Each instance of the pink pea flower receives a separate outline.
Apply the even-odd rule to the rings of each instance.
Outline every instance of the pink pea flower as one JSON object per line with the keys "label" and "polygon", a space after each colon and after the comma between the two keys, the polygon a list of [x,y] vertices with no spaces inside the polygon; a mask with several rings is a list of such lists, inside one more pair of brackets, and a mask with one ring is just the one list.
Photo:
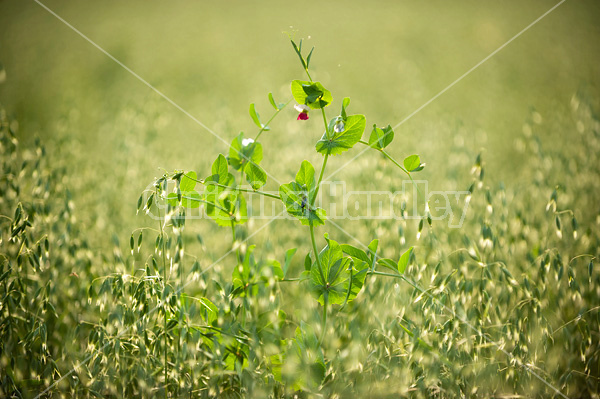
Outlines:
{"label": "pink pea flower", "polygon": [[299,114],[297,118],[297,120],[306,120],[310,119],[308,113],[310,109],[307,105],[301,104],[296,104],[295,106],[294,104],[294,109],[299,112]]}

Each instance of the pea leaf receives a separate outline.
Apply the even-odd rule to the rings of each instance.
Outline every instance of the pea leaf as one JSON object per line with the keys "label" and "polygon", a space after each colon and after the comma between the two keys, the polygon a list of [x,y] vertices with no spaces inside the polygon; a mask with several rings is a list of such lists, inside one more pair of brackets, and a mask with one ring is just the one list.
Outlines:
{"label": "pea leaf", "polygon": [[375,239],[371,241],[371,242],[368,246],[368,253],[370,260],[370,265],[374,266],[375,264],[376,255],[378,247],[378,239]]}
{"label": "pea leaf", "polygon": [[343,100],[340,114],[344,121],[345,120],[347,119],[346,109],[349,105],[350,103],[350,99],[349,97],[345,97]]}
{"label": "pea leaf", "polygon": [[214,162],[211,169],[213,174],[205,179],[206,187],[202,199],[208,202],[206,205],[206,214],[221,226],[230,226],[232,221],[235,223],[244,223],[247,219],[247,209],[245,199],[239,192],[235,186],[235,178],[228,170],[228,165],[227,161],[223,155],[219,154],[218,158]]}
{"label": "pea leaf", "polygon": [[400,274],[404,273],[410,261],[411,256],[414,247],[410,247],[408,250],[403,253],[399,260],[397,265],[397,269]]}
{"label": "pea leaf", "polygon": [[300,168],[296,175],[295,181],[299,184],[307,188],[310,194],[313,194],[316,187],[315,177],[315,173],[314,168],[311,163],[306,160],[305,159],[302,163]]}
{"label": "pea leaf", "polygon": [[195,187],[197,183],[196,180],[197,180],[197,176],[196,172],[192,171],[190,171],[183,175],[182,176],[180,182],[180,189],[182,193],[183,193],[194,190]]}
{"label": "pea leaf", "polygon": [[366,262],[370,262],[370,260],[367,255],[364,251],[348,244],[342,244],[341,246],[344,253],[345,253],[352,257]]}
{"label": "pea leaf", "polygon": [[370,252],[370,254],[374,255],[377,251],[378,245],[378,239],[375,239],[371,241],[371,242],[368,246],[368,248]]}
{"label": "pea leaf", "polygon": [[[206,192],[222,192],[225,188],[217,186],[216,184],[222,185],[226,186],[232,190],[235,188],[235,179],[233,175],[228,172],[228,166],[226,158],[220,153],[217,159],[213,162],[211,170],[212,175],[205,179],[206,187]],[[217,183],[215,184],[210,184],[212,183]]]}
{"label": "pea leaf", "polygon": [[333,137],[327,138],[327,131],[316,144],[316,150],[320,153],[324,154],[337,155],[352,148],[361,138],[365,129],[366,121],[364,115],[352,115],[347,117],[344,123],[344,130],[338,133],[334,132],[334,127],[337,122],[335,118],[330,121],[328,130],[333,133]]}
{"label": "pea leaf", "polygon": [[297,248],[293,248],[288,250],[287,249],[285,256],[285,261],[283,269],[283,275],[285,278],[285,274],[286,275],[290,265],[293,257],[297,250]]}
{"label": "pea leaf", "polygon": [[340,245],[333,240],[330,240],[326,234],[327,246],[319,253],[319,258],[322,269],[320,271],[317,262],[313,262],[310,273],[310,285],[312,290],[317,296],[319,303],[324,304],[324,297],[327,296],[329,304],[333,304],[342,305],[346,300],[350,301],[354,299],[362,289],[368,268],[367,262],[360,261],[352,266],[352,273],[350,270],[351,263],[350,258],[343,257],[343,251]]}
{"label": "pea leaf", "polygon": [[306,59],[306,69],[308,69],[310,65],[310,61],[312,56],[313,50],[314,52],[314,46],[309,53]]}
{"label": "pea leaf", "polygon": [[417,155],[412,155],[405,158],[403,163],[406,170],[410,172],[422,170],[423,168],[421,165],[420,157]]}
{"label": "pea leaf", "polygon": [[248,142],[244,146],[244,133],[242,132],[235,138],[234,138],[230,146],[228,160],[230,165],[236,170],[240,170],[245,165],[252,162],[258,165],[262,160],[263,156],[262,144],[256,142]]}
{"label": "pea leaf", "polygon": [[312,263],[311,256],[310,258],[310,253],[307,253],[306,257],[305,255],[304,265],[305,271],[310,271]]}
{"label": "pea leaf", "polygon": [[305,69],[307,69],[307,65],[301,53],[302,41],[302,40],[300,41],[299,46],[299,48],[296,44],[292,39],[291,42],[295,51],[299,57],[304,68]]}
{"label": "pea leaf", "polygon": [[377,264],[381,266],[385,267],[394,271],[395,273],[397,270],[397,264],[394,260],[387,258],[378,258],[377,260]]}
{"label": "pea leaf", "polygon": [[269,282],[270,276],[280,280],[284,278],[284,273],[280,263],[275,260],[268,260],[261,263],[269,267],[262,269],[261,277],[264,283]]}
{"label": "pea leaf", "polygon": [[373,124],[373,129],[370,135],[369,140],[369,145],[374,148],[382,149],[388,146],[392,141],[394,137],[394,133],[392,127],[389,125],[383,129],[375,127],[377,126]]}
{"label": "pea leaf", "polygon": [[276,109],[274,110],[281,110],[285,104],[281,103],[276,103],[272,93],[269,93],[268,96],[270,104]]}
{"label": "pea leaf", "polygon": [[[196,172],[192,171],[186,173],[181,176],[179,185],[181,196],[181,203],[183,207],[188,208],[198,208],[202,204],[198,200],[202,199],[200,195],[197,191],[193,191],[197,183],[197,177]],[[177,203],[177,195],[173,192],[174,196],[170,195],[167,197],[171,205],[175,206]]]}
{"label": "pea leaf", "polygon": [[309,204],[309,192],[302,186],[296,182],[292,182],[280,186],[279,191],[282,201],[286,207],[286,211],[292,216],[298,219],[304,225],[312,225],[314,226],[323,225],[326,219],[326,214],[324,209],[314,207]]}
{"label": "pea leaf", "polygon": [[226,158],[221,154],[219,154],[217,158],[213,163],[211,169],[212,174],[215,175],[224,175],[228,174],[228,167]]}
{"label": "pea leaf", "polygon": [[213,219],[218,225],[226,227],[231,226],[232,222],[236,224],[244,224],[247,220],[247,207],[245,197],[236,191],[222,191],[224,192],[205,194],[203,199],[208,202],[205,206],[207,215]]}
{"label": "pea leaf", "polygon": [[253,162],[248,164],[245,170],[246,174],[246,179],[253,189],[257,190],[266,184],[267,178],[266,172],[262,168]]}
{"label": "pea leaf", "polygon": [[182,193],[182,206],[185,208],[198,208],[201,204],[200,200],[202,199],[201,195],[196,191],[187,191],[189,192]]}
{"label": "pea leaf", "polygon": [[292,95],[299,104],[305,104],[314,109],[319,109],[328,106],[333,100],[332,96],[330,91],[324,88],[320,82],[313,82],[297,80],[293,80],[291,86]]}
{"label": "pea leaf", "polygon": [[177,206],[178,202],[178,197],[176,193],[172,192],[168,194],[166,198],[168,204],[172,206],[173,207]]}
{"label": "pea leaf", "polygon": [[260,120],[260,116],[256,110],[255,107],[255,103],[251,103],[249,109],[249,113],[252,119],[257,126],[262,129],[266,131],[270,130],[271,129],[267,126],[263,125]]}
{"label": "pea leaf", "polygon": [[288,213],[300,220],[303,225],[323,225],[326,218],[326,214],[324,210],[310,205],[310,199],[314,194],[316,187],[314,167],[307,160],[303,161],[294,181],[280,186],[279,190],[281,198],[285,205]]}
{"label": "pea leaf", "polygon": [[218,316],[218,309],[208,298],[202,297],[198,300],[200,303],[200,307],[199,312],[203,321],[209,325],[211,325],[217,320]]}

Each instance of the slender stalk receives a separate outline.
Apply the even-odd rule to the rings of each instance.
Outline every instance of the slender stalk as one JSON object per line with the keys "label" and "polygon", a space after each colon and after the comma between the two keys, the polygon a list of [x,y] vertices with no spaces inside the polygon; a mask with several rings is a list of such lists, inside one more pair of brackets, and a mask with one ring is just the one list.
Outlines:
{"label": "slender stalk", "polygon": [[[240,185],[235,188],[239,188],[242,184],[244,174],[244,170],[246,165],[246,163],[242,163],[240,169]],[[255,147],[256,146],[253,146],[253,151]],[[245,160],[249,161],[248,159]]]}
{"label": "slender stalk", "polygon": [[309,227],[310,228],[311,242],[312,242],[313,250],[320,275],[320,276],[322,280],[324,284],[325,282],[325,278],[322,267],[320,262],[319,255],[316,244],[314,233],[314,227],[311,223]]}
{"label": "slender stalk", "polygon": [[321,170],[318,181],[316,185],[315,191],[313,195],[313,198],[311,198],[310,205],[314,205],[320,186],[324,173],[329,155],[328,151],[324,157],[324,159],[323,164]]}
{"label": "slender stalk", "polygon": [[405,173],[410,177],[410,172],[409,172],[401,165],[394,159],[384,150],[376,147],[372,147],[369,143],[363,140],[360,140],[359,143],[360,143],[367,146],[372,148],[380,152],[387,158],[392,162]]}
{"label": "slender stalk", "polygon": [[382,272],[376,271],[369,271],[368,274],[372,274],[377,275],[391,277],[399,278],[403,278],[403,276],[399,274],[395,274]]}
{"label": "slender stalk", "polygon": [[[184,292],[185,285],[184,284],[184,275],[183,271],[184,265],[184,256],[180,256],[178,267],[179,281],[179,285],[177,290],[177,294],[179,305],[179,311],[178,320],[179,330],[177,340],[177,361],[176,365],[178,369],[178,378],[182,379],[181,378],[182,368],[181,370],[182,358],[181,353],[182,339],[183,321],[183,317],[182,313],[186,312],[182,299],[181,299]],[[181,252],[185,254],[184,242],[182,238],[181,246]],[[178,252],[180,249],[177,248]]]}
{"label": "slender stalk", "polygon": [[[232,219],[231,221],[232,235],[232,250],[236,245],[236,236],[235,223]],[[239,246],[238,245],[237,252],[237,261],[240,262],[241,260],[241,258]]]}
{"label": "slender stalk", "polygon": [[313,81],[308,69],[307,67],[305,70],[305,71],[308,77],[310,82],[312,83]]}
{"label": "slender stalk", "polygon": [[[258,194],[272,198],[281,200],[280,196],[278,195],[251,189],[246,189],[241,187],[237,187],[236,190],[244,192],[249,192]],[[231,189],[233,187],[224,185],[219,183],[197,179],[191,177],[186,174],[185,176],[192,180],[204,185],[213,185],[218,187],[227,188]],[[197,199],[192,200],[203,202]],[[183,198],[191,199],[187,197]]]}
{"label": "slender stalk", "polygon": [[326,114],[323,106],[321,109],[326,133],[327,138],[330,139],[330,134],[327,121]]}
{"label": "slender stalk", "polygon": [[204,200],[196,198],[185,196],[183,196],[181,197],[191,201],[193,201],[203,203],[214,206],[214,207],[223,211],[227,213],[228,215],[233,216],[230,212],[230,211],[214,203]]}
{"label": "slender stalk", "polygon": [[328,300],[328,292],[326,291],[323,296],[324,301],[323,306],[322,323],[322,327],[321,336],[319,340],[320,344],[323,340],[325,336],[327,321]]}
{"label": "slender stalk", "polygon": [[392,157],[384,150],[379,148],[373,147],[367,142],[360,139],[359,143],[370,147],[380,152],[381,153],[389,160],[393,163],[406,174],[415,186],[416,188],[418,193],[422,195],[411,174],[408,170],[407,170],[401,165]]}
{"label": "slender stalk", "polygon": [[[324,157],[323,163],[313,197],[310,204],[313,205],[316,199],[325,170],[329,155],[329,149],[328,151]],[[329,140],[329,130],[328,128],[326,116],[324,108],[321,108],[322,113],[323,117],[324,126],[326,131],[326,135]]]}
{"label": "slender stalk", "polygon": [[159,217],[159,221],[160,233],[162,244],[163,272],[163,300],[164,322],[164,356],[164,370],[165,388],[164,395],[165,399],[167,398],[168,386],[168,352],[167,329],[168,320],[167,313],[167,299],[166,295],[167,283],[167,266],[165,248],[163,223],[161,221],[160,209],[158,209]]}
{"label": "slender stalk", "polygon": [[[321,279],[325,285],[326,283],[325,278],[318,254],[314,233],[314,227],[311,223],[310,228],[311,239],[314,252]],[[324,300],[322,322],[322,330],[319,342],[322,342],[325,335],[327,319],[328,297],[328,293],[327,290],[324,294]],[[324,157],[324,159],[319,178],[312,199],[311,197],[310,206],[314,205],[324,173],[329,155],[329,150]],[[327,138],[329,139],[330,137],[326,115],[324,108],[322,106],[321,111]],[[307,68],[304,69],[311,83],[313,82],[312,78]]]}
{"label": "slender stalk", "polygon": [[370,271],[366,274],[370,274],[384,276],[398,278],[404,281],[410,285],[414,288],[421,292],[425,292],[424,290],[417,286],[409,280],[404,277],[403,275],[397,274],[388,273],[376,271]]}
{"label": "slender stalk", "polygon": [[347,304],[352,291],[353,277],[353,263],[355,263],[351,260],[349,269],[350,275],[348,289],[344,302],[340,308],[339,309],[340,312]]}
{"label": "slender stalk", "polygon": [[255,142],[258,141],[258,140],[260,136],[266,129],[270,123],[292,100],[291,98],[290,100],[283,105],[283,106],[275,112],[272,116],[263,126],[259,131],[257,135],[254,140]]}

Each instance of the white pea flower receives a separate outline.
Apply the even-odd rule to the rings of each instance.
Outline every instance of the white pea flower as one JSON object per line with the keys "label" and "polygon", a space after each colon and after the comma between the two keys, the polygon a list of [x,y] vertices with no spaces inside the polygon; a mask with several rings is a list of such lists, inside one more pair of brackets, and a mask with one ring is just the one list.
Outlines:
{"label": "white pea flower", "polygon": [[251,138],[244,138],[242,141],[242,146],[245,147],[249,146],[250,144],[254,143],[254,140]]}
{"label": "white pea flower", "polygon": [[334,129],[333,129],[335,133],[339,133],[343,132],[345,128],[345,124],[343,120],[339,119],[341,120],[336,121],[338,122],[334,125]]}

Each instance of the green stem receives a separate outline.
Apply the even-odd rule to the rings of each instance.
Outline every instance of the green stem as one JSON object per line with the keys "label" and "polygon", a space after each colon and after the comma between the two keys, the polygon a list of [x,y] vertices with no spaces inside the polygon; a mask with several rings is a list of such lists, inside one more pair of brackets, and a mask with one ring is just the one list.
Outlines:
{"label": "green stem", "polygon": [[[235,224],[233,220],[231,220],[232,236],[232,250],[234,246],[235,248],[236,242],[236,235]],[[239,263],[241,259],[239,246],[238,245],[237,252],[237,259]]]}
{"label": "green stem", "polygon": [[[310,205],[314,205],[320,186],[324,173],[329,155],[329,149],[328,151],[324,157],[323,163],[318,181],[316,185],[315,191],[313,195],[313,198],[311,198]],[[322,113],[323,117],[324,126],[326,131],[327,138],[329,139],[329,133],[326,116],[324,108],[321,108]]]}
{"label": "green stem", "polygon": [[[181,356],[182,336],[181,332],[183,328],[183,319],[181,313],[185,311],[181,296],[184,290],[184,276],[183,272],[184,264],[184,259],[183,255],[180,259],[178,267],[179,281],[179,286],[177,292],[179,303],[180,308],[179,313],[179,330],[177,344],[177,361],[178,373],[180,379],[181,377]],[[181,249],[185,255],[185,249],[183,246],[183,239]]]}
{"label": "green stem", "polygon": [[329,130],[326,116],[325,112],[324,107],[321,107],[322,114],[327,138],[330,139],[330,134]]}
{"label": "green stem", "polygon": [[389,160],[393,163],[406,174],[415,186],[419,194],[422,195],[422,194],[419,189],[412,177],[411,173],[407,170],[401,165],[392,157],[384,150],[376,147],[372,147],[369,143],[362,140],[360,140],[359,143],[370,147],[380,152],[381,153]]}
{"label": "green stem", "polygon": [[323,305],[322,326],[321,336],[318,343],[322,343],[325,336],[327,321],[328,298],[328,293],[326,290],[323,295],[324,302]]}
{"label": "green stem", "polygon": [[216,208],[221,210],[225,212],[232,217],[233,216],[230,212],[230,211],[216,204],[209,201],[204,200],[196,198],[185,196],[183,196],[181,197],[191,201],[193,201],[203,203],[214,206]]}
{"label": "green stem", "polygon": [[384,150],[376,147],[372,147],[369,143],[363,140],[360,140],[359,143],[360,143],[367,146],[372,148],[380,152],[387,158],[392,162],[405,173],[410,177],[410,172],[409,172],[401,165],[394,159]]}
{"label": "green stem", "polygon": [[340,312],[347,304],[352,290],[353,278],[353,262],[351,258],[350,262],[350,266],[349,269],[350,275],[348,288],[346,296],[344,301],[342,305],[339,309]]}
{"label": "green stem", "polygon": [[163,300],[164,322],[164,351],[164,367],[165,389],[164,395],[167,399],[168,383],[168,352],[167,329],[168,322],[167,309],[167,299],[166,295],[167,281],[167,266],[165,248],[166,250],[164,239],[164,232],[163,225],[161,221],[160,208],[159,211],[159,223],[162,246],[163,270]]}
{"label": "green stem", "polygon": [[[310,228],[311,239],[314,252],[321,279],[325,285],[326,282],[320,261],[314,235],[314,228],[311,223]],[[328,293],[324,292],[324,297],[323,316],[321,337],[318,342],[322,342],[325,334],[327,318],[328,297]],[[311,200],[311,206],[314,205],[320,186],[323,177],[329,154],[329,151],[325,156],[318,181],[315,190],[313,197]],[[329,139],[329,131],[325,111],[323,107],[321,109],[327,138]],[[305,68],[306,73],[311,83],[313,82],[312,78],[307,68]]]}
{"label": "green stem", "polygon": [[279,108],[272,116],[263,126],[259,131],[257,135],[253,141],[257,142],[260,136],[266,129],[270,123],[292,100],[292,99],[288,100],[283,106],[284,107]]}
{"label": "green stem", "polygon": [[309,68],[305,68],[305,71],[308,77],[310,82],[312,83],[313,81],[308,69]]}
{"label": "green stem", "polygon": [[[251,189],[246,189],[241,187],[237,187],[236,190],[244,192],[249,192],[254,193],[272,198],[281,200],[280,196],[278,195]],[[232,189],[232,187],[218,183],[209,181],[208,182],[204,180],[195,179],[187,175],[184,175],[191,180],[195,181],[198,183],[205,185],[213,185],[219,187]],[[203,202],[197,199],[193,199],[196,201]],[[187,196],[183,198],[188,198]]]}
{"label": "green stem", "polygon": [[384,276],[398,278],[404,281],[410,285],[414,288],[421,292],[425,292],[424,290],[417,286],[409,280],[404,277],[403,275],[397,274],[388,273],[376,271],[370,271],[366,274],[370,274]]}
{"label": "green stem", "polygon": [[320,185],[324,175],[324,173],[328,159],[329,154],[329,150],[324,157],[323,165],[322,166],[318,181],[316,185],[315,191],[312,198],[311,199],[310,203],[311,207],[315,203],[317,195],[319,191]]}
{"label": "green stem", "polygon": [[313,253],[314,251],[316,261],[320,275],[321,278],[323,282],[324,285],[325,283],[325,278],[322,267],[320,262],[319,255],[316,244],[314,233],[314,227],[311,222],[309,227],[310,229],[311,240],[313,248]]}
{"label": "green stem", "polygon": [[399,274],[395,274],[382,272],[376,271],[371,271],[367,273],[370,274],[385,276],[399,278],[403,278],[403,276]]}

